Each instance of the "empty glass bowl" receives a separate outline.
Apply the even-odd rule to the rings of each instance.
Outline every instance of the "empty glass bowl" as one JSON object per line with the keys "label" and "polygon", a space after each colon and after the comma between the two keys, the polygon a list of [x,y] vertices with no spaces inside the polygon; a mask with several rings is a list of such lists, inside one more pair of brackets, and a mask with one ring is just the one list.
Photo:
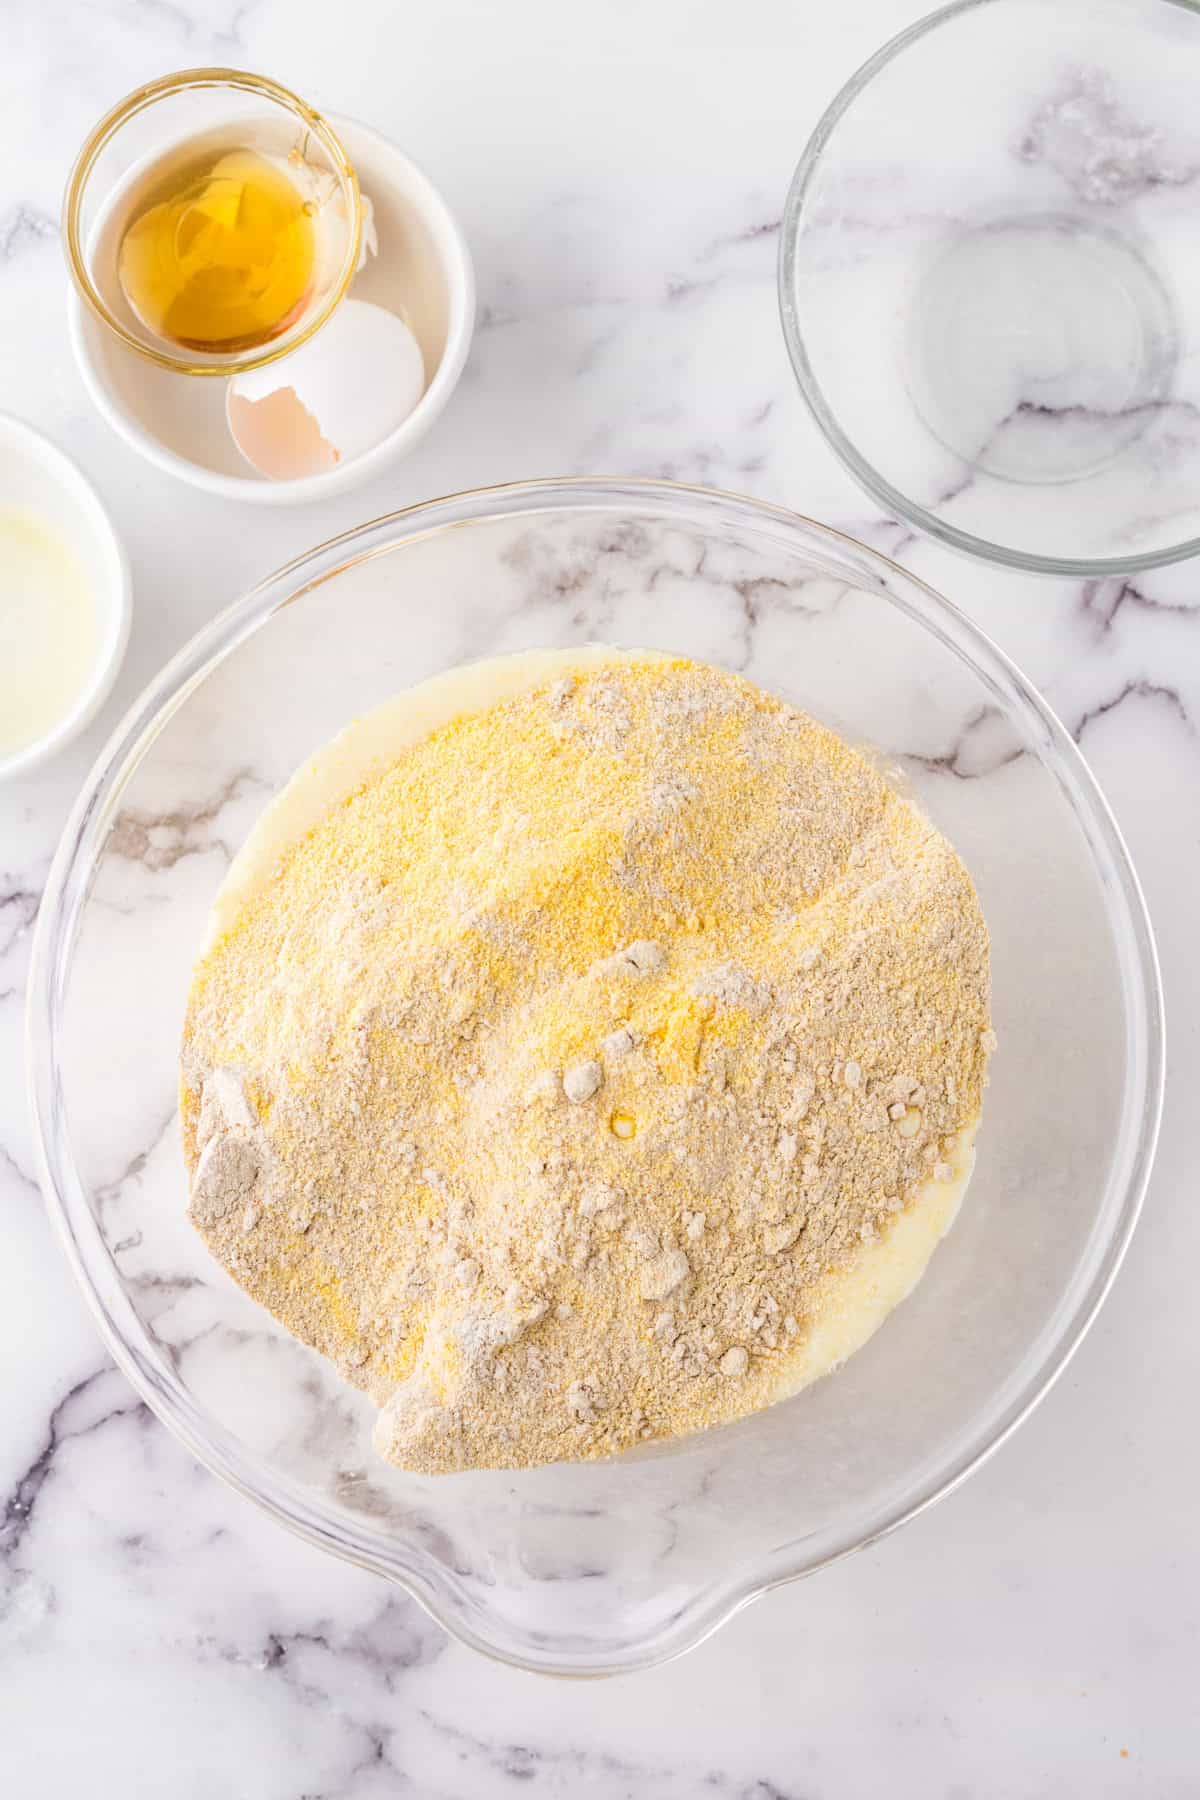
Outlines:
{"label": "empty glass bowl", "polygon": [[1195,193],[1200,174],[1200,12],[1174,0],[958,0],[903,32],[858,70],[821,119],[799,163],[786,206],[780,255],[780,295],[785,337],[802,393],[835,450],[880,505],[942,541],[1019,568],[1091,575],[1131,572],[1200,551],[1200,239],[1195,228]]}
{"label": "empty glass bowl", "polygon": [[[431,502],[352,531],[292,563],[214,620],[148,688],[105,751],[64,834],[40,915],[28,1003],[31,1080],[46,1199],[113,1353],[148,1403],[205,1464],[307,1539],[403,1584],[463,1641],[529,1669],[594,1675],[642,1666],[690,1647],[753,1596],[871,1541],[946,1491],[998,1444],[1061,1369],[1103,1296],[1132,1230],[1153,1151],[1162,1071],[1162,1027],[1153,942],[1136,882],[1114,824],[1079,754],[1036,693],[962,613],[894,565],[834,532],[767,505],[664,484],[581,480],[508,487]],[[427,1479],[383,1466],[370,1448],[371,1406],[234,1287],[189,1226],[176,1116],[178,1039],[189,977],[215,890],[261,807],[298,764],[349,720],[398,690],[459,662],[525,647],[595,642],[664,648],[737,668],[895,762],[973,871],[992,934],[997,1051],[964,1212],[919,1287],[840,1373],[751,1420],[622,1461]]]}

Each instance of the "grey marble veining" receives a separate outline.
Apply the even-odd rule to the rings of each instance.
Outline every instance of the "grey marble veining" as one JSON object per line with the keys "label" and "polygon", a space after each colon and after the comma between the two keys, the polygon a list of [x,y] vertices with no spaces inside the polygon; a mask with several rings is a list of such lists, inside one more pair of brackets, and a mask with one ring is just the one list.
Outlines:
{"label": "grey marble veining", "polygon": [[[1186,565],[1124,582],[1026,581],[940,553],[874,511],[828,455],[794,393],[777,328],[774,288],[779,209],[797,151],[817,111],[859,58],[912,16],[899,0],[867,0],[812,20],[766,0],[732,23],[717,6],[495,13],[459,1],[415,19],[371,1],[337,17],[305,4],[59,4],[8,8],[0,76],[7,156],[0,164],[0,396],[75,453],[113,506],[134,561],[137,611],[129,659],[117,691],[81,746],[0,797],[0,1788],[20,1800],[93,1793],[202,1800],[475,1799],[512,1792],[650,1800],[832,1800],[848,1794],[975,1799],[1187,1795],[1198,1780],[1192,1675],[1200,1657],[1194,1413],[1200,1358],[1191,1294],[1200,1255],[1190,1094],[1200,1070],[1194,898],[1200,878],[1200,574]],[[1132,847],[1159,935],[1173,1036],[1167,1123],[1144,1220],[1114,1295],[1067,1374],[1033,1419],[963,1490],[881,1546],[760,1603],[680,1663],[602,1686],[552,1684],[486,1663],[450,1642],[406,1596],[295,1541],[191,1462],[108,1362],[42,1213],[25,1115],[21,1019],[31,926],[58,830],[91,758],[141,684],[216,608],[289,555],[389,506],[486,481],[566,471],[654,474],[745,489],[838,524],[953,594],[1044,689],[1096,770]],[[379,123],[429,166],[461,214],[479,263],[482,329],[459,396],[420,454],[369,490],[298,515],[238,515],[144,468],[90,411],[68,356],[56,219],[60,183],[78,139],[106,105],[147,75],[212,60],[263,68],[331,106]],[[130,812],[121,849],[150,879],[188,857],[226,854],[229,810],[258,803],[248,775],[167,814]],[[929,753],[952,779],[986,771],[1007,751],[982,715]],[[170,1121],[151,1117],[138,1157],[155,1155]],[[113,1195],[140,1172],[127,1156],[111,1169]]]}

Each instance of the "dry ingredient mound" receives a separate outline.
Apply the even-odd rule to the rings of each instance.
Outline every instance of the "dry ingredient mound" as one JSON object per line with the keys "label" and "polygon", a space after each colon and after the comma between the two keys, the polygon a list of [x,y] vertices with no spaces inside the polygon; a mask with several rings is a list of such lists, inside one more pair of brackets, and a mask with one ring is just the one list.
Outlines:
{"label": "dry ingredient mound", "polygon": [[428,1473],[597,1457],[739,1416],[794,1389],[805,1346],[838,1280],[931,1183],[951,1180],[954,1145],[977,1121],[989,1049],[987,933],[969,876],[949,844],[864,758],[829,730],[735,675],[686,661],[611,658],[450,722],[407,749],[295,843],[196,967],[182,1051],[183,1125],[194,1223],[236,1281],[380,1406],[376,1447],[390,1462]]}

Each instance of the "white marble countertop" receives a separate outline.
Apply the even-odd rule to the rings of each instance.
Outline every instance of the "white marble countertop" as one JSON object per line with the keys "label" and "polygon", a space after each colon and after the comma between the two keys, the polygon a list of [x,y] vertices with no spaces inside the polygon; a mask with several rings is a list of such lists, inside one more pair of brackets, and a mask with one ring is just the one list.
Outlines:
{"label": "white marble countertop", "polygon": [[[774,270],[780,208],[796,156],[820,107],[863,56],[914,15],[911,0],[868,0],[822,8],[755,0],[733,12],[708,0],[588,8],[457,0],[416,11],[367,0],[327,9],[305,0],[55,0],[36,7],[5,9],[0,90],[0,400],[73,451],[113,509],[133,557],[137,616],[119,687],[88,737],[41,774],[0,791],[0,1494],[0,1792],[19,1800],[58,1796],[361,1800],[399,1793],[462,1800],[507,1793],[784,1800],[887,1794],[892,1800],[1176,1796],[1198,1791],[1195,1673],[1200,1657],[1200,1559],[1196,1536],[1199,1214],[1193,1203],[1191,1082],[1200,1076],[1194,903],[1200,876],[1200,570],[1089,585],[1017,579],[911,541],[877,514],[832,461],[796,396],[777,327]],[[1167,1118],[1145,1216],[1113,1295],[1063,1380],[1003,1451],[947,1501],[868,1553],[756,1604],[680,1663],[602,1685],[558,1685],[491,1665],[453,1643],[404,1596],[292,1539],[194,1464],[111,1368],[42,1213],[25,1114],[21,1012],[32,920],[66,807],[120,708],[201,622],[260,575],[336,530],[408,501],[493,480],[577,472],[660,474],[777,498],[873,541],[961,600],[1040,685],[1080,741],[1124,828],[1157,926],[1173,1032]],[[477,258],[481,328],[463,386],[431,440],[394,473],[338,503],[276,514],[208,500],[147,469],[90,410],[69,356],[56,217],[69,156],[96,115],[138,81],[174,67],[230,62],[268,71],[326,106],[378,123],[427,166],[461,216]]]}

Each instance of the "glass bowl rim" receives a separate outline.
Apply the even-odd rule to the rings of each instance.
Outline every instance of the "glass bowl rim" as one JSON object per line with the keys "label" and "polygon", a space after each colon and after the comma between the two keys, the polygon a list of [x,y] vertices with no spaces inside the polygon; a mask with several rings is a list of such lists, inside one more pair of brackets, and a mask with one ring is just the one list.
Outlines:
{"label": "glass bowl rim", "polygon": [[[306,343],[328,320],[348,288],[358,266],[363,226],[363,209],[357,174],[336,132],[325,117],[288,88],[267,77],[237,69],[213,66],[176,71],[139,86],[110,108],[88,134],[73,163],[64,192],[61,215],[61,230],[70,275],[85,304],[126,346],[153,363],[175,374],[226,377],[268,365]],[[353,211],[353,228],[342,265],[327,297],[303,330],[251,355],[229,356],[203,362],[189,361],[186,354],[174,355],[138,338],[114,314],[93,282],[80,234],[80,216],[87,185],[99,156],[128,121],[163,99],[179,93],[209,88],[225,88],[253,94],[293,113],[320,142],[344,192],[350,195]]]}
{"label": "glass bowl rim", "polygon": [[[53,858],[35,928],[26,1011],[26,1056],[35,1157],[46,1206],[109,1352],[145,1402],[199,1462],[298,1535],[343,1559],[399,1583],[455,1638],[495,1659],[536,1672],[593,1677],[651,1666],[694,1647],[755,1597],[873,1543],[947,1494],[998,1448],[1061,1374],[1107,1295],[1137,1222],[1152,1164],[1162,1106],[1164,1051],[1161,980],[1150,919],[1120,831],[1081,753],[1049,707],[999,648],[954,604],[877,551],[782,506],[699,487],[640,479],[570,477],[481,488],[418,503],[341,533],[285,564],[203,626],[146,687],[113,732],[82,787]],[[1038,728],[1038,760],[1071,806],[1109,898],[1119,900],[1123,917],[1110,920],[1123,967],[1128,1063],[1119,1132],[1102,1212],[1049,1322],[991,1401],[960,1433],[957,1442],[846,1524],[784,1545],[753,1566],[734,1567],[697,1591],[648,1637],[615,1651],[579,1656],[502,1642],[508,1629],[469,1595],[459,1578],[432,1562],[418,1545],[345,1520],[245,1448],[195,1402],[149,1338],[101,1239],[71,1152],[56,1039],[77,929],[95,861],[128,780],[171,717],[205,678],[279,610],[350,568],[432,535],[474,524],[620,508],[682,524],[743,528],[770,542],[848,558],[864,582],[961,658],[992,693]]]}
{"label": "glass bowl rim", "polygon": [[[1200,553],[1200,535],[1131,556],[1074,557],[1032,553],[965,531],[909,498],[862,455],[838,421],[809,359],[795,289],[796,257],[810,191],[831,139],[845,114],[878,74],[906,51],[942,26],[979,9],[1013,4],[1013,0],[952,0],[901,30],[872,53],[850,76],[818,119],[796,166],[783,208],[777,264],[777,300],[784,341],[799,391],[822,435],[856,482],[891,515],[903,520],[929,538],[984,561],[1028,573],[1097,579],[1132,575],[1190,559]],[[1153,4],[1170,6],[1200,19],[1200,0],[1149,0]],[[1075,0],[1083,13],[1087,0]]]}

